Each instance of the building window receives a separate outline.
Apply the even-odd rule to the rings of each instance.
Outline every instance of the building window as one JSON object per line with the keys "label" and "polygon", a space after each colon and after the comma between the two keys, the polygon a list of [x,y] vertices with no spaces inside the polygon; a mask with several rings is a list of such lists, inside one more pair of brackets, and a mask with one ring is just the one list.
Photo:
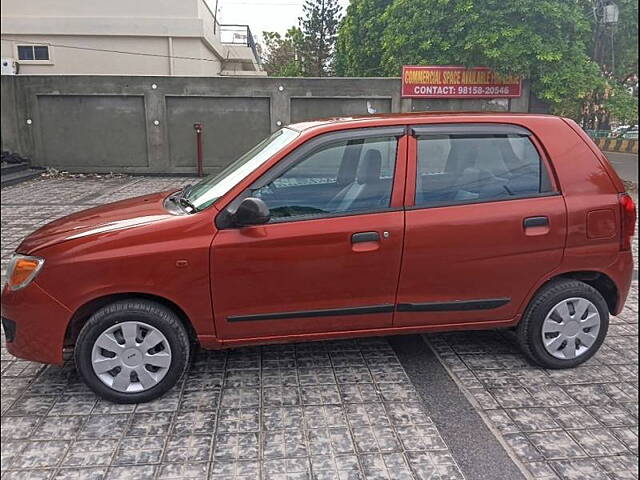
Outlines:
{"label": "building window", "polygon": [[49,46],[43,45],[17,45],[18,56],[18,60],[23,61],[50,61]]}

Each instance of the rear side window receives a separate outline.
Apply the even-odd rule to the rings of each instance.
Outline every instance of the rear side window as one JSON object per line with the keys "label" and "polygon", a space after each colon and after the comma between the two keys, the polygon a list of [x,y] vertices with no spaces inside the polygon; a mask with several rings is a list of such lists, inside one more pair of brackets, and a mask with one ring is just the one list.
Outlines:
{"label": "rear side window", "polygon": [[552,189],[547,169],[538,152],[528,136],[512,134],[490,134],[468,135],[455,133],[450,135],[442,134],[418,136],[416,192],[415,206],[431,206],[452,203],[457,203],[507,200],[549,193]]}

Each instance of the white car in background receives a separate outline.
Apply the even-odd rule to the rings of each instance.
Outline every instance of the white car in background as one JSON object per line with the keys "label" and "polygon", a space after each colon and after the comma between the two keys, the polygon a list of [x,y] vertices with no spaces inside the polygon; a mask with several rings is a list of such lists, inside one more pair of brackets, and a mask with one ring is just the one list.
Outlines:
{"label": "white car in background", "polygon": [[638,126],[634,126],[625,131],[622,135],[621,138],[625,139],[634,140],[638,140]]}

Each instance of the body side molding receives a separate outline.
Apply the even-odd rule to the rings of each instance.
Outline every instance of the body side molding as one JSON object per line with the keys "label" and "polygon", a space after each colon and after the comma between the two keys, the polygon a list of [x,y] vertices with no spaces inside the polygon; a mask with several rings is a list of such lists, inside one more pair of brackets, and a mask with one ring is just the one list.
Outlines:
{"label": "body side molding", "polygon": [[384,313],[389,313],[394,311],[394,305],[390,304],[384,305],[378,305],[358,307],[353,307],[329,309],[302,311],[280,312],[261,314],[230,316],[226,319],[229,322],[269,320],[294,319],[299,318],[339,316]]}
{"label": "body side molding", "polygon": [[404,312],[430,312],[453,311],[487,310],[501,307],[511,302],[511,298],[499,298],[497,299],[467,300],[463,301],[443,302],[413,303],[402,303],[397,305],[397,311]]}

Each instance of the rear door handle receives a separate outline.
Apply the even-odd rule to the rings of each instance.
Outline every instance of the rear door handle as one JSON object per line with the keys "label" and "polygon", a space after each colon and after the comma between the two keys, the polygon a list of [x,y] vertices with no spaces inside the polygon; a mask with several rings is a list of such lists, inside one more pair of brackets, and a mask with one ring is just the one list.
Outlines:
{"label": "rear door handle", "polygon": [[353,244],[367,242],[376,242],[380,241],[380,237],[379,233],[374,231],[368,232],[360,232],[352,234],[351,239],[351,243]]}
{"label": "rear door handle", "polygon": [[534,217],[529,217],[524,219],[524,228],[528,228],[545,226],[549,226],[549,218],[546,216],[536,216]]}

